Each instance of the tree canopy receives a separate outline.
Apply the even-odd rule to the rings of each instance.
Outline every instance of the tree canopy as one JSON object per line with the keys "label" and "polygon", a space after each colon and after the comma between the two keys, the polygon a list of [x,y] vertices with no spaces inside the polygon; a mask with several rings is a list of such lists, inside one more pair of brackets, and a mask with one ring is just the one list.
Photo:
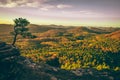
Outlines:
{"label": "tree canopy", "polygon": [[28,26],[30,23],[27,19],[23,18],[17,18],[13,20],[14,22],[14,31],[11,33],[15,36],[14,37],[12,45],[14,46],[18,35],[21,35],[23,38],[28,37],[32,38],[36,36],[33,36],[29,31],[29,29],[25,26]]}

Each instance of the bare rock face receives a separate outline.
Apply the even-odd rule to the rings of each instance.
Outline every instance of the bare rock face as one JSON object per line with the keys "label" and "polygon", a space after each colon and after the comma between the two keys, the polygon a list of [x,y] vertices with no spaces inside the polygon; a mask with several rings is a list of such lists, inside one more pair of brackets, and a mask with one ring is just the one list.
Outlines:
{"label": "bare rock face", "polygon": [[11,45],[9,45],[4,42],[0,41],[0,60],[7,59],[5,58],[10,58],[15,56],[19,56],[20,55],[19,50],[15,47],[14,47]]}
{"label": "bare rock face", "polygon": [[73,73],[69,71],[59,69],[59,68],[52,67],[44,63],[41,63],[37,64],[31,61],[30,60],[20,56],[19,57],[15,57],[13,60],[13,58],[10,60],[6,59],[8,60],[4,60],[0,62],[0,80],[72,80],[76,79],[74,80],[79,80],[79,76],[77,76]]}

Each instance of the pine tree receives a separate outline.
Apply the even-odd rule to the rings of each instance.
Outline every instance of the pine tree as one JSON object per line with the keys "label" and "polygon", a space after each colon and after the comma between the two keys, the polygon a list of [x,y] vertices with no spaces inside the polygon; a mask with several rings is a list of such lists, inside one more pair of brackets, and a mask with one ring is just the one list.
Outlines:
{"label": "pine tree", "polygon": [[14,47],[17,39],[17,36],[20,35],[25,38],[26,37],[33,37],[33,36],[29,31],[29,29],[25,26],[27,26],[31,23],[29,21],[23,18],[16,18],[14,21],[14,31],[12,33],[14,36],[13,43],[12,44]]}

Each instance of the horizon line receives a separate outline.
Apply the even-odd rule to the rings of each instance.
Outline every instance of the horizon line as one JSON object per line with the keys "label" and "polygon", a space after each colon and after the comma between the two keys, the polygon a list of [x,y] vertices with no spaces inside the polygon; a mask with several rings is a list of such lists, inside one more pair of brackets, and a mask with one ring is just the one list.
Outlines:
{"label": "horizon line", "polygon": [[[111,27],[120,28],[120,26],[100,26],[94,25],[96,26],[86,25],[68,25],[56,24],[40,24],[30,23],[30,25],[35,25],[42,26],[40,25],[47,26],[58,26],[71,27]],[[15,25],[12,23],[0,23],[0,25]]]}

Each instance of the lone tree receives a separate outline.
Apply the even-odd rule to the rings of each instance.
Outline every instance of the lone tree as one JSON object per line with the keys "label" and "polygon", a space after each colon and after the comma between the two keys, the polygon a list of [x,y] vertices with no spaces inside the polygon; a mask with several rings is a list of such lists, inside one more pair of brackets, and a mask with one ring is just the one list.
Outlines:
{"label": "lone tree", "polygon": [[36,37],[34,36],[29,32],[28,33],[29,29],[25,26],[27,26],[31,23],[29,21],[23,18],[16,18],[14,21],[14,30],[15,31],[11,32],[14,36],[13,42],[12,45],[14,46],[17,39],[17,36],[20,35],[24,38],[26,37],[30,37],[31,38]]}

